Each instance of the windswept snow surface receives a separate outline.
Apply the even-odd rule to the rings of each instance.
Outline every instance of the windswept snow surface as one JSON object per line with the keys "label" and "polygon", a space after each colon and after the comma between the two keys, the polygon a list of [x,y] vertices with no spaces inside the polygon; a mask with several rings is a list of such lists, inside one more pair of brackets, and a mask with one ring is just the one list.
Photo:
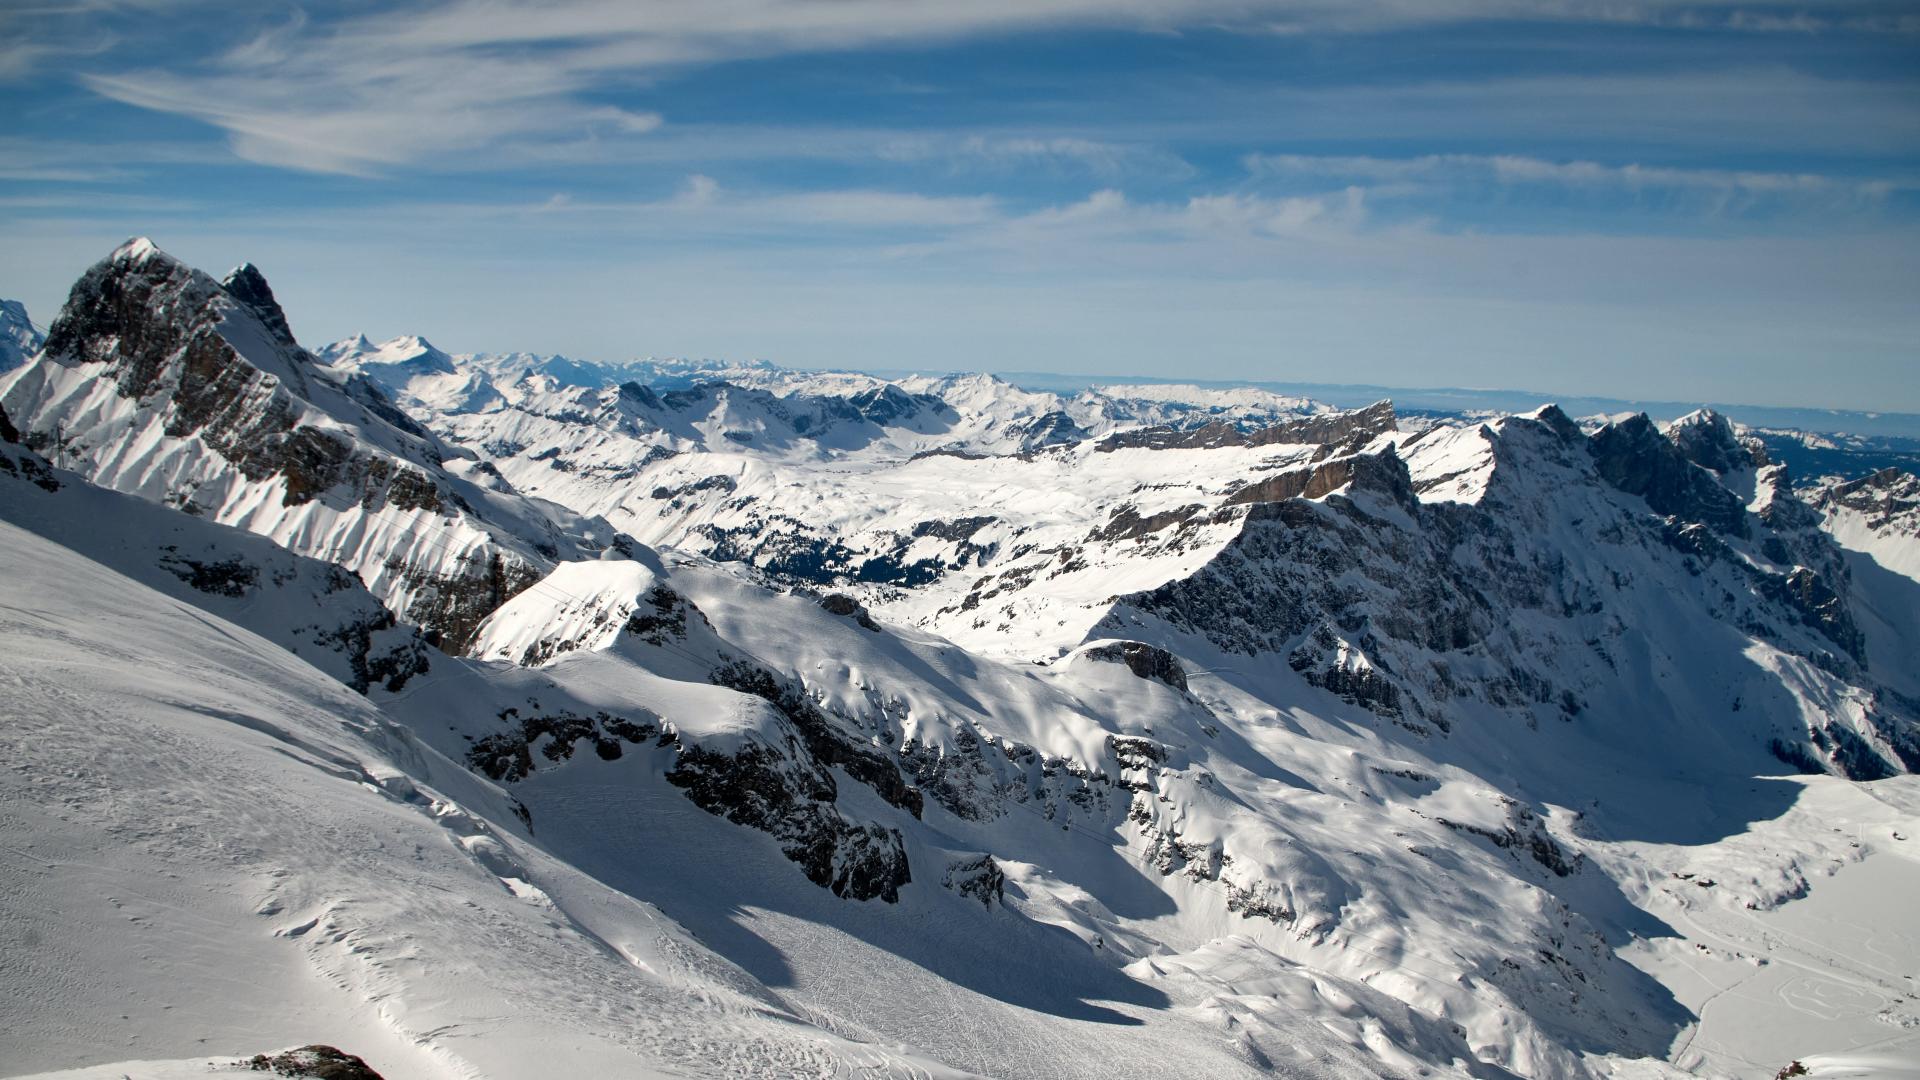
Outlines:
{"label": "windswept snow surface", "polygon": [[528,1077],[562,1075],[927,1075],[944,1070],[883,1045],[857,1044],[811,1025],[743,970],[713,953],[666,916],[553,858],[516,825],[511,797],[422,745],[370,704],[267,641],[10,525],[0,525],[0,685],[6,685],[6,771],[0,774],[0,848],[9,884],[0,918],[10,945],[0,955],[1,1068],[11,1074],[112,1061],[236,1054],[319,1041],[351,1049],[392,1077]]}

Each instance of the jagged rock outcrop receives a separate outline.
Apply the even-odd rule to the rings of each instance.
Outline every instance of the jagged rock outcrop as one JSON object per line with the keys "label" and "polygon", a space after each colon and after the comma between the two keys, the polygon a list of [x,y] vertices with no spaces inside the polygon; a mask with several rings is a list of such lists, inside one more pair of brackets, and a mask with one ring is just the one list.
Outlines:
{"label": "jagged rock outcrop", "polygon": [[1400,502],[1412,501],[1411,483],[1395,452],[1389,448],[1379,454],[1353,454],[1321,462],[1306,468],[1286,471],[1242,487],[1227,499],[1227,505],[1279,502],[1295,498],[1317,499],[1345,487],[1381,492]]}
{"label": "jagged rock outcrop", "polygon": [[1140,678],[1155,680],[1182,691],[1188,690],[1186,673],[1176,657],[1164,648],[1137,641],[1117,641],[1086,648],[1081,655],[1090,660],[1122,664]]}
{"label": "jagged rock outcrop", "polygon": [[[1809,495],[1806,516],[1812,519],[1806,534],[1829,537],[1847,550],[1863,554],[1885,569],[1914,580],[1920,580],[1920,478],[1910,471],[1891,467],[1854,481],[1822,485]],[[1831,582],[1839,577],[1816,562],[1816,566]]]}
{"label": "jagged rock outcrop", "polygon": [[[758,697],[777,708],[788,720],[811,756],[824,766],[836,766],[875,791],[886,802],[918,818],[922,813],[923,797],[920,791],[906,783],[892,759],[842,732],[800,688],[761,667],[738,660],[715,668],[708,677],[712,683]],[[827,779],[827,791],[832,790],[831,778]]]}
{"label": "jagged rock outcrop", "polygon": [[864,605],[851,597],[841,593],[831,593],[821,598],[820,605],[823,609],[839,616],[851,619],[870,632],[878,632],[880,628],[871,617]]}
{"label": "jagged rock outcrop", "polygon": [[221,282],[222,288],[256,315],[278,344],[290,349],[298,347],[284,311],[279,304],[265,278],[251,262],[242,264],[229,273]]}
{"label": "jagged rock outcrop", "polygon": [[1323,689],[1349,703],[1359,705],[1381,716],[1397,719],[1402,716],[1400,689],[1379,670],[1361,647],[1343,638],[1331,625],[1322,623],[1286,656],[1288,665],[1310,685]]}
{"label": "jagged rock outcrop", "polygon": [[258,1054],[240,1064],[254,1072],[270,1073],[277,1077],[311,1078],[315,1080],[383,1080],[382,1076],[357,1055],[350,1054],[328,1045],[313,1044],[274,1054]]}
{"label": "jagged rock outcrop", "polygon": [[[1749,536],[1745,510],[1738,497],[1724,487],[1661,434],[1646,414],[1642,413],[1623,421],[1608,425],[1593,435],[1588,445],[1599,476],[1620,490],[1644,498],[1653,511],[1704,524],[1726,534],[1739,537]],[[1697,450],[1720,453],[1723,449],[1710,442],[1713,430],[1710,425],[1697,425],[1684,430],[1707,432],[1698,438]]]}
{"label": "jagged rock outcrop", "polygon": [[1002,870],[990,855],[983,854],[976,857],[958,859],[948,865],[942,884],[947,889],[977,900],[990,909],[996,903],[1004,903],[1005,878]]}
{"label": "jagged rock outcrop", "polygon": [[[433,650],[417,630],[403,625],[352,575],[335,565],[289,553],[265,540],[91,485],[61,472],[23,444],[4,411],[0,409],[0,520],[12,520],[108,564],[134,579],[214,611],[303,656],[306,661],[364,695],[376,686],[397,692],[431,668]],[[101,523],[109,520],[120,530],[103,533]]]}
{"label": "jagged rock outcrop", "polygon": [[859,900],[878,899],[897,903],[899,889],[912,880],[901,833],[877,824],[851,822],[833,806],[838,791],[830,771],[800,750],[798,734],[783,747],[754,742],[728,753],[696,745],[681,745],[667,781],[683,789],[695,804],[734,823],[767,832],[780,842],[784,855],[799,865],[809,880],[841,896]]}
{"label": "jagged rock outcrop", "polygon": [[1870,527],[1879,527],[1903,521],[1911,521],[1920,515],[1920,476],[1896,467],[1889,467],[1861,479],[1835,485],[1824,490],[1819,497],[1819,505],[1844,507],[1864,516]]}
{"label": "jagged rock outcrop", "polygon": [[1719,474],[1762,466],[1768,463],[1763,445],[1756,440],[1749,443],[1739,439],[1727,418],[1712,409],[1703,409],[1676,420],[1667,427],[1666,436],[1680,456],[1696,465]]}
{"label": "jagged rock outcrop", "polygon": [[1213,421],[1196,428],[1159,426],[1118,433],[1101,441],[1095,449],[1105,452],[1131,448],[1160,449],[1209,449],[1230,446],[1255,447],[1282,444],[1349,446],[1355,450],[1373,437],[1396,429],[1396,418],[1391,401],[1382,401],[1356,411],[1304,418],[1250,431],[1224,421]]}

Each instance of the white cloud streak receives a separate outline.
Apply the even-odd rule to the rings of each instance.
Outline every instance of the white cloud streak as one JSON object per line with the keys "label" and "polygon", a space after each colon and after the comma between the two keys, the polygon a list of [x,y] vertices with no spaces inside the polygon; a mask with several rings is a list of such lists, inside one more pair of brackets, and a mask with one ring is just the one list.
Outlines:
{"label": "white cloud streak", "polygon": [[1630,190],[1675,189],[1770,195],[1844,194],[1875,200],[1896,191],[1920,188],[1920,182],[1909,179],[1835,177],[1821,174],[1682,168],[1631,163],[1618,166],[1583,160],[1553,161],[1529,156],[1449,154],[1396,158],[1370,156],[1253,154],[1242,159],[1249,174],[1261,178],[1343,178],[1382,182],[1425,181],[1518,184],[1548,184],[1566,187]]}
{"label": "white cloud streak", "polygon": [[[555,0],[451,0],[382,11],[320,25],[299,16],[191,69],[97,71],[83,76],[88,87],[134,106],[196,118],[228,131],[234,152],[256,162],[311,171],[365,174],[462,155],[462,165],[488,149],[643,134],[660,125],[660,117],[594,102],[601,92],[627,90],[679,67],[800,52],[846,50],[1075,27],[1169,30],[1201,26],[1260,32],[1284,29],[1363,30],[1499,17],[1563,22],[1695,22],[1803,28],[1800,7],[1772,0],[1738,4],[1716,0],[1426,0],[905,0]],[[1097,169],[1118,169],[1124,156],[1094,140],[1043,138],[1030,144],[1002,139],[960,149],[975,161],[1074,160]],[[0,49],[0,70],[31,67],[40,44]],[[1880,9],[1848,3],[1819,18],[1823,27],[1850,13]]]}

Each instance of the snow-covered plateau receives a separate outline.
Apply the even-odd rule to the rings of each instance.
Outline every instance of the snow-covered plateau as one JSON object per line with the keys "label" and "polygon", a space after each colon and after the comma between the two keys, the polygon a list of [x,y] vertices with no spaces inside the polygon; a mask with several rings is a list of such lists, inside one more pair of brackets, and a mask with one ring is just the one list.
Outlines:
{"label": "snow-covered plateau", "polygon": [[901,377],[663,361],[604,365],[535,354],[448,355],[417,336],[304,348],[258,269],[212,278],[138,239],[86,272],[43,337],[16,303],[1,306],[0,455],[0,1076],[165,1078],[265,1072],[431,1078],[592,1076],[1475,1077],[1920,1076],[1920,479],[1895,468],[1854,480],[1796,476],[1723,416],[1571,418],[1555,407],[1458,424],[1247,390],[1150,384],[1046,394],[983,375]]}

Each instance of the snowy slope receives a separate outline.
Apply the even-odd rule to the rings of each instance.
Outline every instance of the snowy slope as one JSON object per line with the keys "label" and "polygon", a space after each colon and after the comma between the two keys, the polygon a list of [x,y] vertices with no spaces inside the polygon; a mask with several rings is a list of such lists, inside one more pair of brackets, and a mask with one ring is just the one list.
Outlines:
{"label": "snowy slope", "polygon": [[878,1075],[927,1075],[932,1065],[883,1046],[855,1043],[805,1022],[768,989],[657,911],[555,859],[529,838],[505,793],[435,753],[366,702],[264,639],[5,523],[0,672],[10,688],[4,718],[10,765],[0,779],[9,885],[0,914],[13,945],[0,954],[0,1017],[9,1032],[0,1065],[9,1074],[123,1059],[185,1058],[323,1041],[351,1048],[393,1077],[593,1075],[825,1075],[865,1068]]}
{"label": "snowy slope", "polygon": [[[23,1053],[0,1052],[0,1073],[156,1058],[191,1067],[205,1038],[238,1054],[329,1040],[406,1075],[986,1073],[993,1076],[1768,1075],[1794,1057],[1835,1070],[1920,1048],[1920,1010],[1895,974],[1920,965],[1892,895],[1908,888],[1920,758],[1920,584],[1897,567],[1911,547],[1899,477],[1809,496],[1716,413],[1576,424],[1553,408],[1479,423],[1402,426],[1387,403],[1348,413],[1259,392],[1159,386],[1039,395],[982,375],[902,378],[659,362],[603,367],[549,356],[451,356],[414,337],[301,350],[257,270],[215,282],[135,242],[83,278],[38,360],[0,379],[0,512],[16,696],[0,712],[24,768],[8,828],[89,854],[35,880],[8,918],[41,920],[18,967],[49,986],[53,1004],[15,1003]],[[107,986],[148,996],[241,964],[274,991],[227,1017],[208,986],[173,1025],[106,1014]],[[101,866],[149,905],[164,948],[106,916],[75,916],[77,952],[50,913],[84,901]],[[206,910],[138,885],[157,834],[187,889],[248,900]],[[139,716],[133,745],[81,734]],[[74,759],[99,795],[61,802]],[[122,955],[156,956],[154,976],[119,976]]]}
{"label": "snowy slope", "polygon": [[[1610,971],[1606,940],[1625,933],[1617,912],[1593,903],[1576,832],[1546,824],[1567,806],[1590,828],[1638,831],[1662,814],[1699,812],[1694,791],[1797,764],[1873,777],[1910,768],[1915,747],[1909,685],[1917,637],[1893,620],[1863,632],[1877,602],[1849,589],[1844,557],[1808,525],[1808,510],[1708,413],[1661,430],[1630,417],[1587,438],[1554,414],[1399,436],[1397,453],[1363,443],[1328,456],[1323,444],[1100,449],[1100,442],[1013,456],[936,455],[900,463],[772,461],[749,451],[690,449],[648,467],[681,482],[647,494],[684,521],[667,532],[622,507],[582,503],[653,540],[743,561],[792,584],[854,591],[879,617],[925,624],[979,654],[1046,657],[1100,634],[1155,640],[1228,682],[1194,726],[1247,731],[1275,709],[1401,729],[1413,738],[1359,775],[1417,775],[1406,811],[1444,824],[1398,853],[1421,859],[1475,837],[1523,860],[1496,864],[1474,900],[1441,916],[1410,898],[1356,910],[1348,898],[1383,888],[1382,852],[1357,861],[1327,855],[1351,844],[1352,828],[1302,834],[1298,802],[1279,800],[1239,816],[1171,777],[1129,829],[1161,868],[1222,887],[1226,911],[1285,912],[1296,941],[1337,921],[1357,933],[1343,961],[1364,977],[1381,977],[1366,941],[1445,943],[1456,958],[1465,925],[1487,946],[1480,971],[1542,939],[1561,968],[1496,990],[1529,1018],[1519,1031],[1504,1012],[1435,992],[1431,980],[1402,976],[1401,998],[1487,1033],[1484,1053],[1538,1075],[1572,1067],[1556,1044],[1646,1053],[1661,1029],[1662,990]],[[968,809],[976,792],[1012,787],[961,737],[918,720],[967,710],[916,702],[915,676],[881,678],[869,660],[854,667],[841,656],[791,664],[813,692],[883,727],[891,709],[905,746],[925,745],[941,763],[926,790]],[[1270,762],[1299,762],[1295,775],[1327,775],[1325,756],[1264,743],[1234,769],[1213,757],[1172,766],[1251,801]],[[1053,706],[1039,726],[998,715],[978,723],[988,741],[1042,738],[1041,753],[1123,772],[1121,757],[1061,743],[1067,709]],[[1012,576],[998,621],[917,619],[955,578],[985,597]],[[1564,764],[1598,759],[1653,785],[1642,803],[1603,812],[1600,781]],[[974,577],[949,572],[956,549],[985,564],[1030,535],[1039,574]],[[562,417],[527,454],[570,463],[573,433]],[[1592,918],[1589,959],[1568,956],[1561,920]],[[1422,788],[1447,766],[1473,779],[1436,805]],[[1061,619],[1062,585],[1084,557],[1090,586]],[[814,636],[780,632],[761,647],[776,657]],[[976,512],[957,522],[926,514],[958,497]],[[1340,727],[1302,720],[1318,743],[1345,744]],[[1534,911],[1495,933],[1484,910]],[[1123,517],[1109,491],[1156,497]],[[1255,587],[1231,571],[1258,550]],[[1005,703],[1018,695],[999,683],[974,699]],[[1408,867],[1404,881],[1430,887],[1431,866]],[[1327,510],[1309,510],[1296,495],[1323,491]],[[1792,893],[1785,885],[1754,894],[1769,906]],[[873,532],[912,540],[876,551]],[[842,679],[879,702],[849,702]],[[916,581],[911,569],[930,557],[937,572]],[[788,545],[749,548],[738,536]]]}
{"label": "snowy slope", "polygon": [[[777,719],[760,699],[693,679],[721,639],[696,632],[630,643],[533,672],[446,658],[374,709],[276,646],[208,612],[231,598],[188,588],[169,596],[6,523],[6,675],[17,688],[4,714],[17,782],[8,850],[50,860],[2,911],[33,947],[4,961],[9,984],[31,987],[5,1018],[24,1049],[0,1056],[9,1071],[256,1049],[312,1040],[344,1045],[395,1075],[648,1075],[652,1070],[727,1075],[941,1070],[892,1048],[910,1040],[1004,1075],[1141,1075],[1199,1063],[1222,1075],[1252,1075],[1267,1052],[1300,1052],[1316,1076],[1372,1076],[1380,1053],[1442,1063],[1471,1056],[1451,1027],[1403,1009],[1334,1029],[1290,1015],[1265,1018],[1237,1041],[1221,1037],[1218,977],[1190,971],[1163,991],[1116,972],[1138,941],[1110,960],[1079,937],[1086,917],[1058,905],[1081,892],[1034,864],[1013,864],[1012,903],[924,883],[879,915],[802,881],[769,843],[686,801],[669,775],[690,747],[737,749]],[[679,741],[667,752],[634,744],[626,755],[550,755],[505,793],[418,740],[470,761],[476,748],[445,721],[497,736],[499,703],[535,706],[549,714],[635,707]],[[76,538],[167,585],[134,550],[148,538],[143,504],[46,470],[61,485],[23,515],[41,531]],[[772,612],[759,592],[722,576],[684,581],[732,632],[738,619],[821,633],[843,618],[800,599]],[[918,831],[909,848],[927,878],[980,853],[936,832]],[[291,563],[291,558],[237,531],[182,517],[183,538]],[[1272,972],[1296,996],[1367,997],[1367,990],[1327,973]],[[746,967],[737,969],[630,896],[675,908]],[[115,501],[135,511],[130,534],[112,538],[77,527]],[[740,944],[746,926],[778,944],[804,976]],[[236,1010],[222,980],[236,970],[267,988]],[[1084,706],[1060,690],[1032,689],[1026,711]],[[1031,1043],[1026,1056],[976,1038],[985,1029]],[[719,894],[748,910],[734,918],[710,902]],[[292,611],[303,593],[284,587],[278,605]],[[855,810],[887,813],[870,795]],[[10,498],[31,481],[10,474]],[[1246,940],[1235,955],[1267,955]]]}
{"label": "snowy slope", "polygon": [[65,546],[152,589],[236,623],[301,656],[329,676],[362,693],[376,683],[398,690],[411,678],[430,669],[436,653],[413,628],[402,626],[354,577],[335,565],[294,555],[261,538],[89,484],[13,442],[0,413],[0,520]]}
{"label": "snowy slope", "polygon": [[1912,472],[1890,468],[1859,480],[1822,487],[1813,501],[1824,517],[1824,526],[1843,547],[1867,555],[1882,568],[1920,581],[1920,480]]}

